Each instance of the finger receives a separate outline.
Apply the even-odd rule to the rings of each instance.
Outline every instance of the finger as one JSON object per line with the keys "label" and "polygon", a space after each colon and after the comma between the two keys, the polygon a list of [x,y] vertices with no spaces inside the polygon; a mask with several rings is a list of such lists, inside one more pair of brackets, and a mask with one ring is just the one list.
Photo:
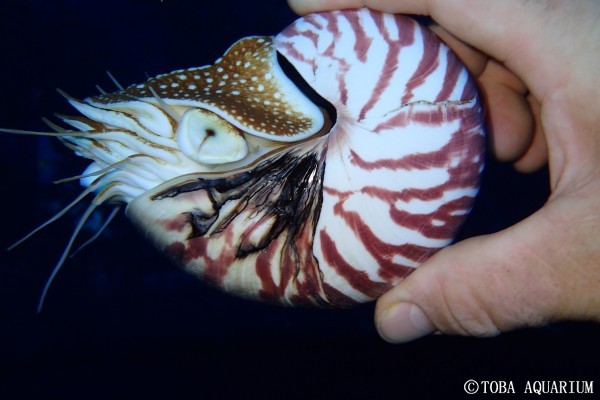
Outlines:
{"label": "finger", "polygon": [[532,140],[535,125],[533,116],[526,97],[527,90],[523,83],[503,66],[495,60],[489,60],[484,71],[479,78],[480,87],[484,96],[489,129],[489,136],[493,153],[501,161],[513,162],[521,158],[529,147]]}
{"label": "finger", "polygon": [[513,162],[516,169],[521,172],[534,172],[546,164],[548,160],[547,146],[540,121],[540,104],[529,92],[521,80],[496,61],[458,39],[436,23],[428,27],[437,34],[454,52],[467,68],[473,77],[477,79],[480,86],[486,94],[486,112],[488,116],[489,134],[493,154],[501,161]]}
{"label": "finger", "polygon": [[375,320],[377,328],[384,339],[391,342],[406,342],[439,330],[444,333],[477,336],[490,336],[502,331],[524,326],[534,326],[542,324],[551,319],[552,311],[558,308],[561,298],[557,293],[557,285],[566,277],[556,273],[547,257],[551,252],[550,245],[540,240],[540,229],[550,230],[546,223],[533,220],[495,234],[468,239],[440,251],[397,286],[381,297],[377,303]]}
{"label": "finger", "polygon": [[522,157],[514,163],[514,166],[517,171],[527,173],[536,171],[548,163],[548,148],[545,135],[544,134],[540,120],[540,103],[530,95],[527,98],[534,122],[534,130],[533,137],[529,146]]}
{"label": "finger", "polygon": [[400,12],[398,2],[395,0],[288,0],[289,5],[297,14],[304,15],[313,12],[341,9],[368,7],[377,10],[390,13],[396,13]]}
{"label": "finger", "polygon": [[489,57],[471,46],[460,40],[438,24],[434,23],[427,26],[449,46],[469,71],[472,76],[479,78],[484,72],[488,62]]}
{"label": "finger", "polygon": [[451,48],[473,76],[477,79],[480,86],[485,95],[489,129],[489,135],[493,153],[499,160],[504,161],[516,162],[514,167],[523,172],[532,172],[544,165],[547,161],[547,151],[540,123],[533,122],[539,119],[539,104],[528,92],[522,81],[495,60],[491,59],[476,49],[461,41],[437,24],[433,24],[429,27]]}
{"label": "finger", "polygon": [[305,14],[311,12],[337,9],[366,7],[390,13],[399,13],[431,16],[434,20],[457,38],[503,62],[507,60],[513,60],[517,54],[527,54],[529,60],[535,60],[541,58],[530,45],[531,40],[523,40],[524,37],[539,37],[545,29],[539,25],[543,22],[535,18],[531,18],[533,13],[540,13],[545,5],[534,2],[525,2],[517,0],[507,0],[499,2],[484,2],[477,0],[288,0],[290,7],[300,14]]}
{"label": "finger", "polygon": [[288,4],[294,12],[300,15],[304,15],[313,12],[339,9],[354,8],[359,8],[364,6],[364,1],[358,0],[288,0]]}

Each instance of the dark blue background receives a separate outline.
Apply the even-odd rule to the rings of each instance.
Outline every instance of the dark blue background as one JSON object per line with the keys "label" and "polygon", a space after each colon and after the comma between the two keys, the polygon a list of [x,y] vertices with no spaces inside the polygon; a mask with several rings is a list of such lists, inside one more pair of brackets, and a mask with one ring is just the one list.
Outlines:
{"label": "dark blue background", "polygon": [[[460,396],[467,378],[513,380],[518,387],[528,379],[593,379],[600,376],[599,326],[571,323],[510,333],[489,340],[438,336],[395,347],[379,340],[372,323],[373,303],[347,311],[285,309],[236,299],[213,290],[172,266],[136,233],[124,216],[120,216],[97,242],[66,263],[51,289],[42,315],[35,315],[36,300],[84,207],[80,207],[11,253],[0,254],[0,395],[32,394],[47,398],[104,398],[116,395],[204,398],[259,395],[269,397],[421,398],[435,395]],[[213,62],[235,39],[254,34],[275,34],[296,18],[283,1],[208,1],[24,0],[6,2],[0,8],[0,127],[47,130],[39,118],[57,113],[75,114],[55,90],[57,86],[79,99],[96,93],[96,83],[108,91],[114,88],[104,72],[109,69],[123,85],[138,82],[159,73]],[[7,246],[58,211],[82,190],[77,184],[51,185],[52,180],[79,174],[88,163],[76,157],[55,139],[0,135],[1,200],[0,215],[0,246]],[[527,176],[514,173],[509,166],[489,161],[475,210],[461,232],[461,238],[496,231],[512,224],[540,207],[548,194],[546,171]],[[99,216],[82,236],[90,236],[101,221]]]}

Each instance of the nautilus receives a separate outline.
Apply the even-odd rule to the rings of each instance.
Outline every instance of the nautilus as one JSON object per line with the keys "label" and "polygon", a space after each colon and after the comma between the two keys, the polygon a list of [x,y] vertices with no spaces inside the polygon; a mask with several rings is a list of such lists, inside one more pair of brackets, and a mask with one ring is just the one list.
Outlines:
{"label": "nautilus", "polygon": [[81,100],[65,95],[72,106],[80,112],[80,116],[59,116],[68,128],[49,123],[61,141],[78,155],[93,160],[85,172],[77,177],[86,189],[77,202],[89,193],[96,194],[81,223],[101,204],[126,204],[126,215],[154,245],[186,270],[217,287],[242,297],[296,306],[346,307],[373,300],[395,285],[438,250],[449,244],[472,207],[483,166],[484,133],[482,109],[476,85],[456,56],[427,28],[408,17],[377,12],[365,8],[312,14],[300,18],[274,37],[245,37],[234,44],[212,65],[180,70],[154,77],[143,83]]}

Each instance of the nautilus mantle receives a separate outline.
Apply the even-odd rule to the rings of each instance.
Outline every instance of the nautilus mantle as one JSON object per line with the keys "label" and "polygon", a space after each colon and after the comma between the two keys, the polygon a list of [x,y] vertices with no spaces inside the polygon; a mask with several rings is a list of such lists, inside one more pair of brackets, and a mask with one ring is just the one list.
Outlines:
{"label": "nautilus mantle", "polygon": [[[176,71],[114,93],[78,100],[69,97],[69,101],[83,116],[61,118],[76,130],[58,130],[62,141],[79,155],[93,160],[80,182],[97,194],[94,203],[127,202],[126,214],[148,239],[176,263],[213,285],[240,296],[285,304],[345,307],[375,299],[396,284],[438,250],[449,244],[472,206],[483,164],[484,130],[476,86],[454,54],[433,33],[410,18],[362,9],[312,14],[299,19],[274,37],[247,37],[234,44],[213,65]],[[289,76],[297,74],[306,82],[298,83]]]}

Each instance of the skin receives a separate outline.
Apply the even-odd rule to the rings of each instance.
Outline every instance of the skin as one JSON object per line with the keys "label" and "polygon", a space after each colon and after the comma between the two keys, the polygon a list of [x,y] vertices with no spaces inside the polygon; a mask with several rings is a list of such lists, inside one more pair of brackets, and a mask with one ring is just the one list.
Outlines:
{"label": "skin", "polygon": [[569,320],[589,320],[600,322],[600,73],[600,3],[593,0],[551,1],[504,0],[495,2],[466,0],[288,0],[289,5],[299,14],[334,9],[366,7],[392,13],[429,15],[438,25],[433,28],[455,51],[478,81],[486,104],[492,152],[500,160],[513,163],[516,169],[523,172],[535,171],[547,164],[550,172],[551,195],[542,208],[514,226],[493,234],[468,239],[440,251],[397,286],[378,299],[374,320],[381,336],[389,342],[407,342],[437,331],[449,334],[489,336],[521,327],[540,326],[551,322]]}

